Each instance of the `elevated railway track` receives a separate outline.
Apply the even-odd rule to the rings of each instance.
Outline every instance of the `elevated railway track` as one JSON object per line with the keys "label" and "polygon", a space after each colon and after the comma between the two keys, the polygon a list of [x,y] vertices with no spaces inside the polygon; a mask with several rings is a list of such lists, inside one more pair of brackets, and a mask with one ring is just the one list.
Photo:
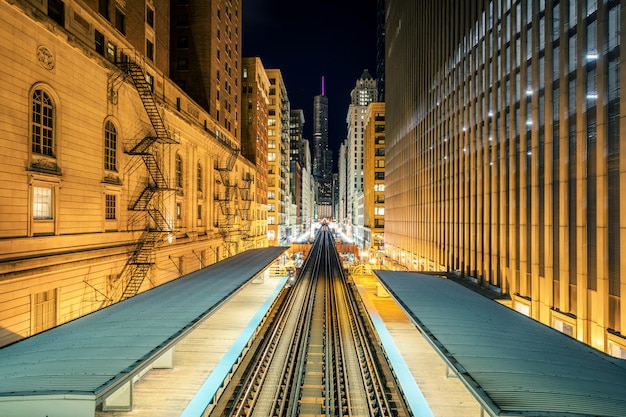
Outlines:
{"label": "elevated railway track", "polygon": [[324,226],[320,231],[295,282],[281,292],[240,362],[229,377],[219,395],[209,405],[202,416],[411,416],[410,411],[404,398],[354,286],[349,283],[343,273],[332,235]]}

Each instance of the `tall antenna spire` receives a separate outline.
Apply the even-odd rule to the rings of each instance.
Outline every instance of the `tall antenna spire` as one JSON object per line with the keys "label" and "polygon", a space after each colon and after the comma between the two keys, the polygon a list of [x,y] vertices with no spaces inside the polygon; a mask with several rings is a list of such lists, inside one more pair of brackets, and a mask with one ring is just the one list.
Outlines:
{"label": "tall antenna spire", "polygon": [[326,77],[322,76],[321,85],[321,95],[324,96],[325,96],[325,78]]}

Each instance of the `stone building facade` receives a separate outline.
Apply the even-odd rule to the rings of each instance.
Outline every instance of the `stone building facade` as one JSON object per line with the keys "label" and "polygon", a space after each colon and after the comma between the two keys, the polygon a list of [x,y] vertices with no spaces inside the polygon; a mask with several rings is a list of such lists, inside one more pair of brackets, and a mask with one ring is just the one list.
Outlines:
{"label": "stone building facade", "polygon": [[169,13],[166,2],[157,1],[95,4],[50,0],[39,2],[1,0],[0,5],[0,56],[5,64],[0,67],[0,148],[4,163],[0,165],[0,343],[4,345],[91,312],[252,247],[267,246],[265,234],[258,237],[249,223],[255,210],[254,187],[255,165],[241,156],[235,129],[225,128],[168,77]]}

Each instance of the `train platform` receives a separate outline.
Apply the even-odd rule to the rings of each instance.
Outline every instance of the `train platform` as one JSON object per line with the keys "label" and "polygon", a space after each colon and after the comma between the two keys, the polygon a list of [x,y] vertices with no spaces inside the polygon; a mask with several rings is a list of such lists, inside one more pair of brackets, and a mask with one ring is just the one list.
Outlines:
{"label": "train platform", "polygon": [[376,275],[354,277],[383,344],[415,415],[426,416],[479,416],[516,415],[549,416],[562,415],[623,417],[626,409],[626,361],[610,356],[480,294],[450,279],[417,273],[376,270]]}
{"label": "train platform", "polygon": [[257,325],[286,280],[269,274],[270,267],[286,252],[287,247],[272,247],[247,251],[80,318],[4,347],[0,351],[0,416],[7,417],[45,416],[49,417],[138,416],[178,416],[183,414],[196,395],[204,389],[218,389],[223,379],[216,382],[208,377],[228,372],[222,368],[234,364]]}
{"label": "train platform", "polygon": [[414,415],[422,417],[483,417],[480,405],[459,379],[453,376],[445,363],[432,348],[416,327],[412,320],[384,287],[377,276],[373,274],[360,274],[351,276],[362,298],[400,383]]}
{"label": "train platform", "polygon": [[[272,264],[285,252],[285,248],[268,248],[241,254],[74,321],[0,349],[0,415],[4,417],[44,416],[53,417],[198,417],[222,387],[288,278],[268,273]],[[414,415],[422,417],[477,417],[501,415],[593,415],[622,416],[626,405],[626,361],[613,358],[448,279],[416,273],[377,270],[369,274],[354,274],[350,276],[360,293]]]}

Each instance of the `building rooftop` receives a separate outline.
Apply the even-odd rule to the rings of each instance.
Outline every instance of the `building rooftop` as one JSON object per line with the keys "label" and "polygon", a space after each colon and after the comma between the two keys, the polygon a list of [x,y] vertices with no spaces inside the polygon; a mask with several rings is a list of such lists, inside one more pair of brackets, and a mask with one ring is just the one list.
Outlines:
{"label": "building rooftop", "polygon": [[246,283],[261,273],[288,248],[272,247],[247,251],[80,318],[4,347],[0,351],[0,415],[4,404],[16,398],[28,399],[45,396],[58,399],[79,398],[98,403],[138,374],[199,324]]}
{"label": "building rooftop", "polygon": [[417,273],[385,271],[375,271],[385,287],[411,318],[426,339],[478,400],[493,415],[556,416],[624,416],[626,408],[626,360],[612,357],[558,331],[479,294],[451,280]]}

